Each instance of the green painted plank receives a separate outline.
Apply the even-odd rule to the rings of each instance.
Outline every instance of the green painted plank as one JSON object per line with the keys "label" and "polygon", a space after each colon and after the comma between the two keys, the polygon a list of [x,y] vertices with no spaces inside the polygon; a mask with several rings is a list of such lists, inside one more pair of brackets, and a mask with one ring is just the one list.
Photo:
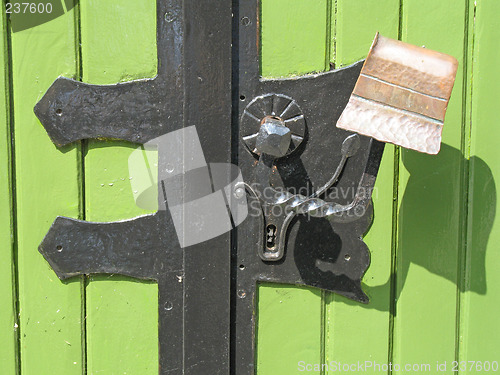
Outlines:
{"label": "green painted plank", "polygon": [[[262,375],[287,375],[299,373],[299,362],[312,363],[320,363],[322,356],[322,315],[323,305],[320,291],[306,288],[269,284],[261,284],[258,293],[257,356],[257,374]],[[330,3],[325,0],[311,2],[307,0],[261,0],[261,32],[262,46],[261,55],[262,75],[268,77],[293,75],[325,70],[329,59],[329,15]]]}
{"label": "green painted plank", "polygon": [[330,24],[329,33],[329,53],[327,50],[328,56],[329,54],[330,67],[334,69],[337,55],[337,33],[338,11],[338,0],[331,0],[328,11],[330,19],[329,20]]}
{"label": "green painted plank", "polygon": [[378,31],[385,36],[397,39],[398,33],[400,0],[385,0],[381,1],[363,0],[337,0],[337,9],[336,32],[335,38],[336,44],[335,60],[336,66],[345,66],[351,63],[365,58],[374,38],[376,32]]}
{"label": "green painted plank", "polygon": [[[370,299],[370,303],[366,305],[353,302],[343,297],[331,294],[327,298],[326,355],[326,363],[339,362],[346,364],[355,364],[370,361],[385,365],[389,359],[390,317],[391,300],[392,236],[393,229],[392,220],[393,210],[395,153],[394,146],[388,144],[385,149],[373,195],[374,213],[374,221],[365,238],[371,253],[371,264],[363,279],[363,287]],[[399,26],[399,0],[371,1],[359,1],[337,0],[337,32],[335,36],[337,48],[335,66],[346,66],[366,56],[377,30],[385,36],[397,39]],[[366,367],[363,373],[381,373],[377,369]],[[336,373],[335,368],[330,368],[330,373]]]}
{"label": "green painted plank", "polygon": [[13,248],[14,222],[12,201],[11,160],[10,107],[9,63],[7,38],[8,38],[5,12],[0,15],[0,28],[1,32],[0,45],[2,69],[0,73],[0,85],[3,89],[0,93],[0,210],[0,300],[2,304],[0,311],[0,335],[2,343],[0,347],[0,374],[15,374],[17,367],[16,357],[17,353],[17,336],[15,326],[17,322],[15,300],[16,296],[15,285],[15,269]]}
{"label": "green painted plank", "polygon": [[[392,280],[391,276],[392,258],[392,217],[393,195],[394,165],[394,146],[388,145],[385,149],[375,187],[373,199],[374,209],[374,221],[365,238],[371,254],[371,264],[363,279],[363,288],[371,300],[367,305],[359,304],[339,295],[331,294],[327,296],[326,316],[327,320],[325,338],[326,336],[326,363],[339,362],[346,364],[358,364],[366,361],[381,364],[386,364],[390,355],[389,348],[391,316],[391,294]],[[381,373],[378,369],[367,366],[362,373]],[[328,374],[338,372],[333,366]]]}
{"label": "green painted plank", "polygon": [[261,45],[261,72],[264,77],[277,77],[302,74],[327,70],[329,65],[329,24],[327,24],[329,17],[328,11],[330,6],[330,0],[316,0],[312,1],[302,0],[261,0],[261,18],[262,22]]}
{"label": "green painted plank", "polygon": [[[464,1],[444,0],[438,2],[431,0],[403,0],[402,37],[405,41],[450,54],[459,60],[460,67],[445,121],[441,151],[436,157],[406,150],[402,151],[400,182],[398,227],[396,313],[395,322],[394,363],[429,364],[435,366],[436,362],[451,361],[455,358],[456,334],[458,269],[464,246],[463,239],[464,205],[466,190],[462,184],[465,172],[464,145],[467,140],[463,131],[465,125],[462,118],[463,104],[462,100],[466,9]],[[451,374],[451,369],[449,365],[444,373]]]}
{"label": "green painted plank", "polygon": [[[87,303],[87,351],[88,373],[156,375],[158,371],[158,292],[156,284],[143,282],[119,276],[92,276],[86,289]],[[156,72],[156,10],[154,1],[140,2],[129,0],[117,2],[112,0],[84,0],[81,5],[82,52],[83,81],[96,84],[107,84],[154,76]],[[138,146],[122,142],[91,141],[88,146],[85,167],[86,221],[113,221],[137,216],[144,213],[134,204],[128,169],[128,156]]]}
{"label": "green painted plank", "polygon": [[48,264],[39,253],[37,248],[55,218],[59,215],[78,218],[80,210],[79,204],[80,200],[79,160],[81,155],[76,144],[60,149],[54,146],[34,114],[33,107],[58,76],[75,77],[76,71],[75,14],[72,10],[66,14],[42,25],[12,34],[15,150],[19,286],[21,352],[21,374],[82,374],[81,295],[81,278],[62,283]]}
{"label": "green painted plank", "polygon": [[[500,159],[498,155],[498,146],[500,139],[497,116],[498,106],[498,97],[497,93],[500,76],[496,62],[500,59],[500,53],[497,47],[500,36],[498,25],[498,18],[500,14],[500,3],[496,1],[477,1],[472,73],[472,99],[469,200],[469,211],[467,247],[466,278],[463,303],[465,313],[460,317],[463,328],[462,346],[459,357],[461,361],[500,361],[499,351],[500,345],[500,323],[498,319],[498,310],[500,306],[500,276],[498,272],[500,261],[498,246],[500,239],[500,205],[497,191],[500,179]],[[481,372],[475,366],[470,370],[470,363],[464,374],[477,374]]]}
{"label": "green painted plank", "polygon": [[321,291],[313,289],[286,285],[278,286],[271,284],[263,284],[259,286],[258,305],[257,354],[257,375],[285,375],[301,373],[301,367],[311,364],[321,363],[321,332],[322,326]]}

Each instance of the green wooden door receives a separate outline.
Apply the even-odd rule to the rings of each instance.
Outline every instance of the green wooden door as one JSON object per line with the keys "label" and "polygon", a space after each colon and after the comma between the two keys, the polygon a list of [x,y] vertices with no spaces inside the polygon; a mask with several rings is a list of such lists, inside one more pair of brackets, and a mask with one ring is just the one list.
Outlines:
{"label": "green wooden door", "polygon": [[[374,222],[366,236],[373,261],[362,282],[371,304],[361,305],[339,296],[307,288],[262,284],[258,290],[257,371],[258,375],[333,374],[342,371],[360,374],[391,372],[411,372],[476,374],[495,369],[500,360],[500,272],[500,222],[497,216],[496,182],[500,177],[500,160],[495,145],[500,142],[500,132],[496,115],[500,74],[495,64],[500,60],[498,18],[500,14],[500,2],[492,0],[261,0],[262,74],[267,77],[298,75],[345,66],[365,57],[376,32],[450,54],[459,59],[460,67],[445,123],[442,150],[438,156],[428,156],[390,146],[386,148],[374,195]],[[0,374],[138,374],[157,374],[157,285],[118,276],[96,276],[60,282],[36,248],[57,214],[94,221],[108,221],[129,218],[145,213],[135,206],[128,178],[127,159],[136,145],[106,141],[91,141],[57,150],[34,115],[33,106],[59,75],[107,85],[156,75],[155,0],[81,0],[79,5],[54,20],[23,31],[13,32],[4,11],[0,20],[2,33],[0,84],[4,87],[0,110]]]}

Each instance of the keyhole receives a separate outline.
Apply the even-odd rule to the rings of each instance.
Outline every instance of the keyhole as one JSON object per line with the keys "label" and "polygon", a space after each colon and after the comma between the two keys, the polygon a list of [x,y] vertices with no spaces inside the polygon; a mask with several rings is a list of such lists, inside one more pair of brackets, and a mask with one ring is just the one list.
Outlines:
{"label": "keyhole", "polygon": [[277,229],[275,225],[271,224],[267,226],[266,231],[266,247],[269,249],[274,249],[276,242],[276,235]]}

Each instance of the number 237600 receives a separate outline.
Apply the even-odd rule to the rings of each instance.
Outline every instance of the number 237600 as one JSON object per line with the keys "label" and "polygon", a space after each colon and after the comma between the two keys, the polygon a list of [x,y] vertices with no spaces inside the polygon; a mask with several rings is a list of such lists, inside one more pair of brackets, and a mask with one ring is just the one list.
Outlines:
{"label": "number 237600", "polygon": [[52,13],[53,9],[52,3],[48,2],[48,3],[5,3],[6,9],[6,13],[11,14],[25,14],[29,13],[34,14],[41,14],[45,13],[48,14]]}

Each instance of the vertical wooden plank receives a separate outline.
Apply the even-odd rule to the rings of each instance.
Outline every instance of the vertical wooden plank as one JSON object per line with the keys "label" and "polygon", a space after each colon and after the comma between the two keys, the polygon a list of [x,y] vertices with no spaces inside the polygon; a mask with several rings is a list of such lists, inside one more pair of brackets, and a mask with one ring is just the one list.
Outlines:
{"label": "vertical wooden plank", "polygon": [[12,184],[11,161],[10,95],[9,70],[9,54],[7,40],[8,36],[7,29],[6,16],[3,11],[0,17],[0,28],[1,32],[0,45],[2,70],[0,70],[0,86],[2,90],[0,94],[0,299],[2,306],[0,310],[0,335],[2,342],[0,346],[0,373],[7,374],[15,374],[17,367],[17,341],[16,326],[17,322],[16,311],[16,292],[13,238],[14,232],[14,222],[12,194],[13,194]]}
{"label": "vertical wooden plank", "polygon": [[310,288],[298,287],[287,285],[263,284],[259,286],[258,294],[257,361],[257,375],[285,375],[297,373],[303,365],[321,363],[322,343],[321,337],[322,321],[322,313],[321,292]]}
{"label": "vertical wooden plank", "polygon": [[75,15],[74,10],[39,26],[12,34],[12,53],[16,183],[20,328],[21,374],[83,374],[81,322],[81,278],[62,283],[37,249],[40,242],[57,216],[79,217],[80,188],[79,169],[80,152],[76,144],[59,149],[54,146],[34,114],[33,107],[58,76],[76,77]]}
{"label": "vertical wooden plank", "polygon": [[261,0],[261,13],[262,27],[261,40],[262,44],[261,57],[261,72],[263,77],[277,77],[295,75],[328,70],[325,61],[329,53],[327,40],[329,35],[327,21],[329,17],[327,11],[329,7],[329,0],[317,0],[313,2],[304,0]]}
{"label": "vertical wooden plank", "polygon": [[[363,287],[370,299],[370,303],[366,305],[353,302],[343,297],[331,294],[327,299],[326,350],[326,363],[338,362],[349,364],[372,362],[379,364],[387,364],[389,358],[391,311],[391,283],[392,251],[394,179],[394,147],[388,144],[385,149],[373,195],[374,213],[374,221],[365,238],[367,244],[371,252],[371,264],[363,279]],[[338,0],[337,4],[336,53],[335,66],[346,66],[366,57],[376,32],[379,31],[385,36],[397,39],[399,26],[399,0],[387,0],[374,2],[369,0],[360,1]],[[380,373],[380,370],[367,366],[362,368],[363,373]],[[338,371],[330,365],[330,374]]]}
{"label": "vertical wooden plank", "polygon": [[378,31],[385,36],[397,39],[398,35],[399,17],[399,10],[400,4],[399,0],[385,0],[381,1],[359,0],[354,1],[344,0],[337,0],[336,33],[336,57],[335,62],[338,67],[347,65],[365,58],[374,38],[376,32]]}
{"label": "vertical wooden plank", "polygon": [[[321,292],[312,289],[270,284],[264,284],[259,287],[257,341],[257,374],[262,375],[287,375],[298,372],[298,362],[313,363],[320,363],[322,355],[322,309]],[[262,41],[261,60],[263,76],[270,77],[293,75],[325,70],[329,55],[327,39],[329,36],[327,23],[329,4],[328,0],[318,0],[313,2],[306,0],[261,0]]]}
{"label": "vertical wooden plank", "polygon": [[[119,276],[92,276],[86,289],[87,301],[87,347],[88,373],[158,375],[158,290],[156,284],[143,282]],[[154,76],[156,72],[156,5],[154,0],[138,2],[131,0],[82,0],[81,9],[83,81],[95,84],[113,84],[118,82]],[[145,213],[135,205],[129,178],[128,156],[138,146],[123,142],[90,141],[85,159],[85,183],[86,221],[111,221],[129,218]]]}
{"label": "vertical wooden plank", "polygon": [[[436,157],[406,150],[402,151],[399,185],[401,197],[398,220],[397,276],[397,313],[395,319],[394,363],[403,363],[436,365],[437,361],[451,361],[455,358],[456,334],[458,269],[463,246],[463,203],[466,197],[462,184],[465,171],[464,154],[466,138],[463,132],[462,112],[464,108],[462,101],[465,31],[466,1],[445,0],[437,2],[430,0],[403,0],[402,40],[450,54],[459,60],[460,67],[445,121],[441,151]],[[452,374],[450,365],[444,373]]]}
{"label": "vertical wooden plank", "polygon": [[496,62],[500,59],[500,53],[497,47],[500,34],[498,26],[498,18],[500,14],[500,3],[493,1],[471,1],[471,14],[476,3],[472,76],[471,138],[470,161],[469,208],[466,268],[463,303],[464,307],[460,321],[463,328],[461,340],[463,344],[459,356],[460,361],[481,361],[482,363],[472,365],[468,362],[467,370],[460,373],[469,374],[481,373],[481,366],[484,370],[494,361],[500,362],[499,352],[500,342],[500,324],[498,318],[498,310],[500,306],[500,276],[498,272],[500,261],[498,246],[500,239],[500,205],[497,191],[500,179],[500,159],[498,155],[498,146],[500,139],[500,132],[497,125],[498,99],[497,93],[500,76]]}

